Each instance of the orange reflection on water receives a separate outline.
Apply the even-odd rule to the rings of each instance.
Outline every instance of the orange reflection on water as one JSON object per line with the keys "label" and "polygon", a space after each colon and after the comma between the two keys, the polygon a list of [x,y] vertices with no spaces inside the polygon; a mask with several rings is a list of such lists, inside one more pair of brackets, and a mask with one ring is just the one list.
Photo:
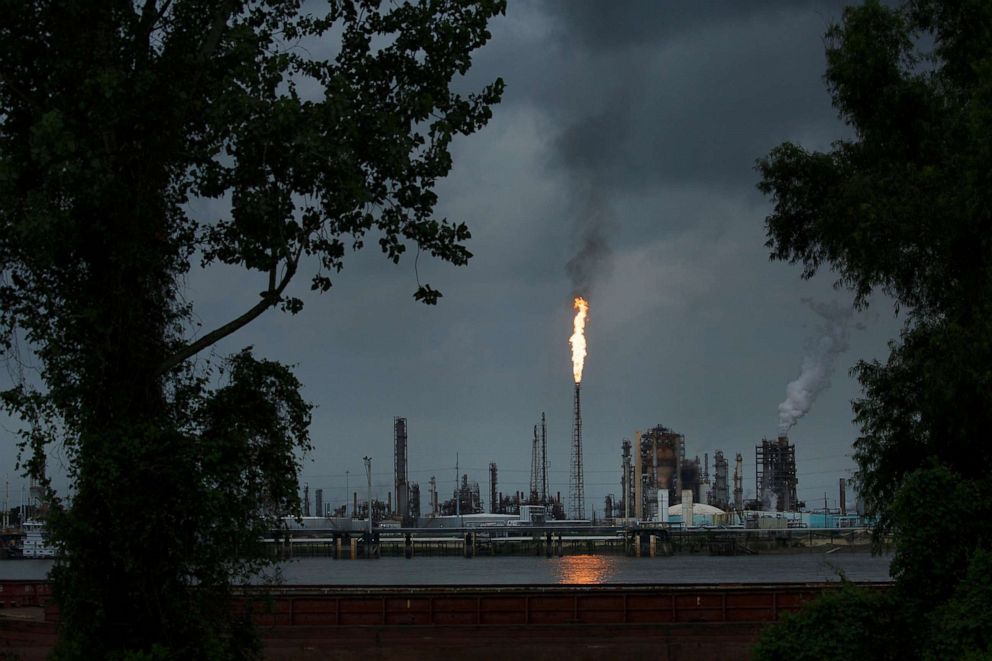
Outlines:
{"label": "orange reflection on water", "polygon": [[597,584],[604,583],[608,580],[609,566],[607,559],[601,556],[589,555],[563,556],[559,562],[559,584]]}

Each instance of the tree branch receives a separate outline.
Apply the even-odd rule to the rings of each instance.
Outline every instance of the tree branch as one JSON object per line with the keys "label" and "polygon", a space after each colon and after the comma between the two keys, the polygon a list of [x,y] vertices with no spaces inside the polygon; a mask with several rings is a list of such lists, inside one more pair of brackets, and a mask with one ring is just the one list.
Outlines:
{"label": "tree branch", "polygon": [[163,374],[192,356],[245,326],[259,316],[269,308],[275,306],[281,299],[281,295],[295,274],[301,253],[299,249],[294,257],[286,261],[286,271],[276,286],[276,270],[277,266],[273,266],[269,273],[269,287],[262,295],[262,300],[243,314],[229,322],[219,327],[187,345],[166,359],[159,367],[158,374]]}
{"label": "tree branch", "polygon": [[0,82],[6,85],[12,94],[21,99],[28,107],[37,112],[41,110],[40,106],[30,94],[19,86],[10,78],[4,72],[0,71]]}
{"label": "tree branch", "polygon": [[164,16],[173,0],[164,0],[161,7],[157,7],[157,0],[145,0],[140,19],[140,28],[139,33],[147,39],[160,19]]}
{"label": "tree branch", "polygon": [[213,17],[209,31],[198,49],[196,56],[196,60],[202,63],[206,61],[214,52],[218,46],[223,29],[226,25],[229,17],[234,12],[236,3],[232,0],[219,5]]}
{"label": "tree branch", "polygon": [[145,0],[141,13],[139,24],[142,32],[149,30],[154,21],[157,11],[156,0]]}

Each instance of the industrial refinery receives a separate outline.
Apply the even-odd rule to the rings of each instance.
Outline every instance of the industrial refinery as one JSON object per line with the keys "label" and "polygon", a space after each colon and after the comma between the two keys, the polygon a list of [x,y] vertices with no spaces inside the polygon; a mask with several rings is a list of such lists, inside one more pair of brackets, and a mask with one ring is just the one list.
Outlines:
{"label": "industrial refinery", "polygon": [[[286,520],[286,530],[272,537],[281,553],[292,555],[332,555],[338,558],[377,557],[381,554],[430,555],[557,555],[613,552],[642,558],[704,551],[718,555],[817,550],[824,552],[868,547],[869,530],[860,513],[846,511],[846,479],[838,480],[840,508],[808,508],[797,497],[795,446],[786,435],[754,443],[755,474],[744,475],[742,452],[715,451],[711,468],[709,453],[688,457],[686,436],[660,424],[633,433],[633,441],[624,437],[620,444],[620,472],[615,491],[606,496],[600,516],[579,517],[573,496],[582,488],[581,452],[573,451],[581,441],[581,414],[577,398],[574,415],[568,499],[549,481],[547,419],[543,412],[520,451],[530,453],[529,489],[503,492],[496,462],[488,464],[488,488],[467,472],[462,472],[449,498],[439,494],[436,474],[429,478],[425,504],[418,484],[409,480],[410,429],[406,417],[393,418],[393,488],[384,502],[371,497],[371,477],[367,475],[365,499],[354,490],[351,504],[333,508],[323,501],[323,490],[317,490],[317,516]],[[309,488],[304,488],[304,512],[309,513]],[[745,483],[753,486],[754,497],[745,498]]]}
{"label": "industrial refinery", "polygon": [[[439,493],[437,475],[429,477],[424,504],[419,484],[408,478],[409,435],[407,418],[397,416],[393,421],[394,458],[393,487],[385,501],[363,498],[357,489],[351,495],[351,503],[334,506],[323,499],[323,489],[316,489],[315,509],[311,510],[309,485],[303,487],[303,513],[319,517],[368,519],[370,503],[375,524],[407,528],[476,525],[526,516],[529,522],[563,521],[624,526],[652,523],[690,527],[697,525],[744,526],[762,517],[790,521],[841,520],[840,527],[857,525],[857,513],[847,511],[847,479],[838,480],[840,508],[808,508],[797,496],[798,481],[794,445],[786,435],[772,439],[762,438],[754,445],[755,469],[752,475],[744,476],[742,452],[715,451],[711,465],[709,453],[688,457],[686,436],[660,424],[633,433],[634,441],[623,437],[619,450],[620,472],[615,491],[607,495],[597,518],[583,516],[574,496],[582,491],[581,452],[572,451],[567,501],[563,500],[561,490],[548,482],[548,447],[546,415],[542,412],[530,442],[530,488],[505,493],[501,488],[497,462],[488,464],[488,484],[465,472],[458,472],[457,487],[448,495]],[[576,405],[573,440],[573,449],[581,439],[580,411]],[[745,483],[753,486],[753,497],[745,499]],[[685,506],[693,513],[693,520],[683,518]]]}
{"label": "industrial refinery", "polygon": [[[490,461],[487,476],[474,476],[460,470],[455,459],[456,484],[450,495],[439,493],[438,476],[429,477],[424,504],[419,483],[409,481],[410,431],[406,417],[393,418],[393,488],[384,501],[372,498],[370,471],[365,499],[360,488],[350,493],[351,502],[332,507],[317,489],[316,516],[340,521],[347,529],[353,521],[367,521],[366,527],[420,529],[490,527],[504,525],[636,528],[651,527],[665,530],[715,527],[723,529],[784,528],[863,528],[859,514],[846,511],[847,480],[839,479],[839,508],[810,509],[797,496],[798,483],[795,445],[785,433],[755,441],[753,446],[715,451],[711,468],[709,453],[689,455],[686,435],[659,423],[633,432],[629,438],[618,432],[620,477],[598,510],[594,505],[587,515],[584,480],[581,386],[587,349],[585,330],[590,303],[578,295],[573,300],[574,316],[570,344],[573,370],[573,401],[567,485],[554,485],[549,482],[547,416],[542,411],[528,433],[521,431],[520,453],[529,452],[530,465],[528,489],[501,490],[498,464]],[[744,456],[753,447],[754,474],[744,474]],[[311,499],[306,485],[302,510],[309,517]],[[567,489],[563,500],[561,486]]]}
{"label": "industrial refinery", "polygon": [[[372,495],[372,457],[365,457],[365,481],[358,479],[353,490],[346,485],[346,499],[333,501],[325,495],[341,491],[321,485],[301,485],[301,519],[287,518],[285,531],[273,531],[273,543],[283,534],[313,545],[316,538],[332,544],[361,540],[365,555],[379,552],[381,532],[408,545],[412,554],[413,535],[419,535],[421,543],[443,548],[456,543],[466,553],[482,544],[491,550],[560,553],[570,544],[585,550],[623,548],[630,554],[654,554],[658,544],[670,548],[678,534],[685,538],[696,532],[747,530],[866,530],[860,511],[847,512],[847,480],[839,478],[839,508],[810,508],[797,497],[798,476],[795,445],[785,432],[744,447],[715,450],[711,468],[709,452],[690,454],[691,441],[673,428],[658,423],[632,432],[617,431],[619,474],[599,507],[586,501],[583,447],[582,381],[587,350],[585,332],[590,306],[585,297],[575,295],[571,337],[572,399],[567,484],[553,484],[550,479],[547,413],[535,414],[532,425],[521,425],[519,452],[530,460],[527,488],[501,489],[499,465],[491,460],[487,476],[462,472],[455,452],[455,484],[448,494],[438,484],[450,483],[450,477],[430,475],[423,493],[419,482],[410,480],[410,454],[416,451],[407,417],[392,418],[392,486],[383,499]],[[6,527],[0,550],[9,557],[38,557],[27,532],[41,540],[41,524],[31,527],[22,511],[17,530]],[[719,552],[738,549],[736,538],[715,542],[709,534],[708,541]],[[744,455],[754,451],[754,474],[744,475]],[[613,472],[613,467],[596,466],[596,473]],[[438,530],[443,537],[423,537]],[[783,430],[796,424],[793,416]],[[41,504],[39,491],[34,505]]]}

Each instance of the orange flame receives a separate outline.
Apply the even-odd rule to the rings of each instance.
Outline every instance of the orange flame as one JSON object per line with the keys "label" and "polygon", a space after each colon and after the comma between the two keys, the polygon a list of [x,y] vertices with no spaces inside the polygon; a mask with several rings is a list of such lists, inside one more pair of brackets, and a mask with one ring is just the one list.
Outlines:
{"label": "orange flame", "polygon": [[586,347],[586,341],[584,333],[589,304],[584,298],[576,296],[572,307],[577,311],[573,323],[573,333],[569,340],[572,351],[573,372],[574,380],[577,384],[581,382],[584,363],[585,358],[587,354]]}

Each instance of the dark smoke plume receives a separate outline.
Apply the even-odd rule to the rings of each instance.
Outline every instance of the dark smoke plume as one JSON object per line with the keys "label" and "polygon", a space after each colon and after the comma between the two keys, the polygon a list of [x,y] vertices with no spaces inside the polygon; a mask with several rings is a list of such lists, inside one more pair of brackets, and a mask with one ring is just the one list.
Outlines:
{"label": "dark smoke plume", "polygon": [[608,274],[611,264],[610,258],[612,253],[608,239],[608,234],[613,224],[612,218],[599,193],[593,189],[588,195],[586,202],[577,210],[576,227],[578,234],[578,242],[576,251],[566,264],[566,271],[571,281],[574,295],[587,296],[596,282]]}

